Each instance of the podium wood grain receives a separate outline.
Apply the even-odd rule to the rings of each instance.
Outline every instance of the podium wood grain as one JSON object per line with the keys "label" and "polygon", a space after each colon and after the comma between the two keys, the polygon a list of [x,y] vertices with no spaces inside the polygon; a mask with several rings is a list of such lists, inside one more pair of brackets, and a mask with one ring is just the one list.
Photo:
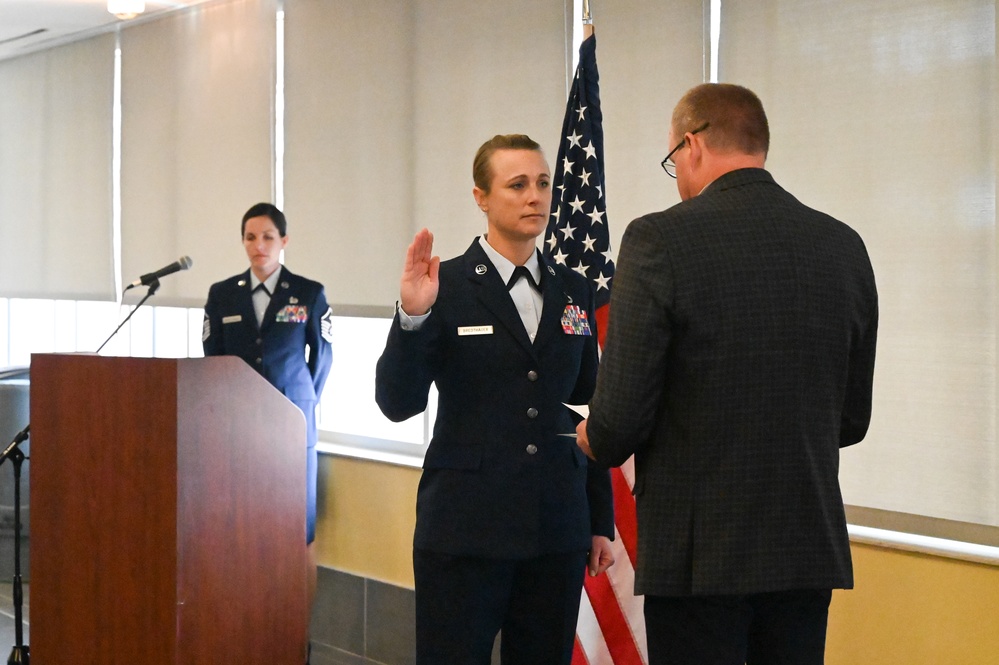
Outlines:
{"label": "podium wood grain", "polygon": [[240,359],[230,357],[170,360],[44,354],[31,358],[32,530],[31,567],[31,658],[36,665],[280,664],[301,665],[307,637],[305,561],[305,425],[302,413]]}

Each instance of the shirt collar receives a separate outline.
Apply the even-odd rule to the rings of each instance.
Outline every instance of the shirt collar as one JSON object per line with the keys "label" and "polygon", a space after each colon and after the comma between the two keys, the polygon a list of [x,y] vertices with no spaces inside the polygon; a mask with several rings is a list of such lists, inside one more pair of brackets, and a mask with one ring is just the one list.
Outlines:
{"label": "shirt collar", "polygon": [[[485,235],[478,237],[479,244],[485,252],[490,261],[499,274],[504,284],[508,283],[516,266],[509,260],[494,249],[487,241]],[[524,265],[529,271],[534,279],[536,284],[541,284],[541,267],[538,258],[537,250],[530,255],[530,256]]]}
{"label": "shirt collar", "polygon": [[[276,287],[284,266],[280,266],[263,282],[269,293],[273,295],[276,291]],[[252,269],[250,272],[250,289],[252,293],[261,282],[256,276]]]}

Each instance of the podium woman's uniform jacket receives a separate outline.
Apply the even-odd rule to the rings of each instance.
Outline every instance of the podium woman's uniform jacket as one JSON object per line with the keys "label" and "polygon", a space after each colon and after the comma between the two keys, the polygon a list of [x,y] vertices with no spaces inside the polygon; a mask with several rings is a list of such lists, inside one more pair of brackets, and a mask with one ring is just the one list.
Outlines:
{"label": "podium woman's uniform jacket", "polygon": [[332,312],[326,300],[323,286],[319,283],[294,274],[282,266],[278,282],[259,327],[252,300],[250,271],[211,285],[205,309],[203,348],[206,356],[229,355],[239,356],[303,411],[307,425],[307,441],[303,442],[307,451],[307,542],[314,540],[316,515],[317,435],[315,410],[331,366],[331,334]]}

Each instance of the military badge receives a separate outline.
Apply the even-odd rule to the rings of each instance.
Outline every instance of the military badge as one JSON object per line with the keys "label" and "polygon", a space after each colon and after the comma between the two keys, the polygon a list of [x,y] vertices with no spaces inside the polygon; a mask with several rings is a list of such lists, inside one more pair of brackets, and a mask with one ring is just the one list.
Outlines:
{"label": "military badge", "polygon": [[592,333],[588,318],[587,312],[577,305],[567,304],[561,318],[561,323],[565,334],[576,335],[591,336]]}
{"label": "military badge", "polygon": [[287,305],[278,312],[275,321],[281,323],[305,323],[308,319],[308,307],[301,305]]}

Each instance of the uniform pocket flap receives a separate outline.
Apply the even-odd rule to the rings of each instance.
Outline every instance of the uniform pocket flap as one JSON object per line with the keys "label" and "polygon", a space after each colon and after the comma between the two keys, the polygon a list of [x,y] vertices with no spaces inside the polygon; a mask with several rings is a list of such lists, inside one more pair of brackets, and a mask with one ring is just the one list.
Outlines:
{"label": "uniform pocket flap", "polygon": [[449,469],[472,470],[480,468],[481,464],[481,453],[477,449],[467,447],[431,445],[428,449],[423,464],[423,469]]}

